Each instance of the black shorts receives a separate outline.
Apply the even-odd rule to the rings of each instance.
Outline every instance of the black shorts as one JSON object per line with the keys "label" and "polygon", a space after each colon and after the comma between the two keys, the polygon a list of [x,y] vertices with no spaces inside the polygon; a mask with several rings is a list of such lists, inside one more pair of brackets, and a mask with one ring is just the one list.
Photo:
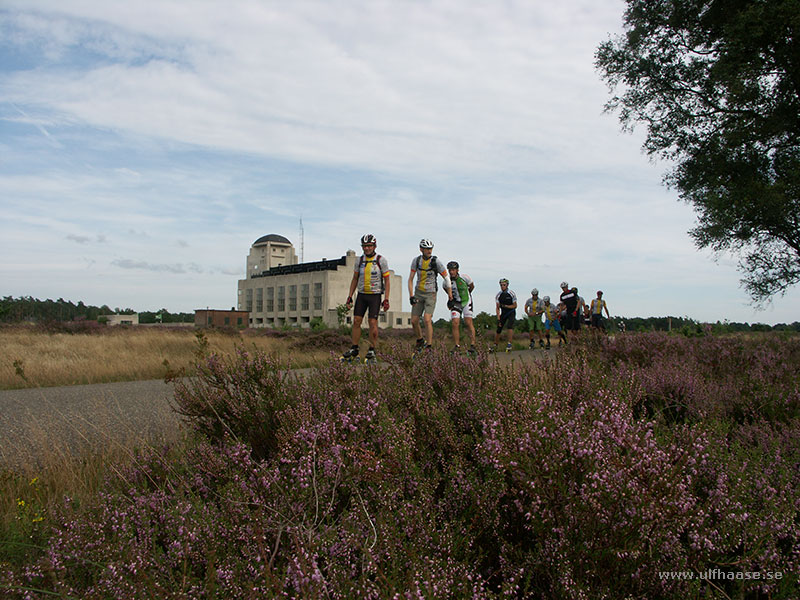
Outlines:
{"label": "black shorts", "polygon": [[368,311],[368,319],[378,319],[381,305],[381,294],[366,294],[358,292],[354,307],[354,315],[357,317],[363,317]]}
{"label": "black shorts", "polygon": [[510,329],[514,327],[516,316],[515,310],[513,310],[506,312],[501,312],[500,318],[497,329],[497,333],[500,333],[504,329]]}

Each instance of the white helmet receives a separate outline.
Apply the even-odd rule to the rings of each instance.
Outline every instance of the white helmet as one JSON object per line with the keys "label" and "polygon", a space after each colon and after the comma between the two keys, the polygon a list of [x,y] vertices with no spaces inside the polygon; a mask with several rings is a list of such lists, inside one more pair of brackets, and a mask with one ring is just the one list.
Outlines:
{"label": "white helmet", "polygon": [[568,283],[566,281],[562,281],[560,285],[561,288],[565,288],[568,287]]}
{"label": "white helmet", "polygon": [[548,296],[544,296],[543,299],[544,303],[547,304],[550,302],[550,297]]}
{"label": "white helmet", "polygon": [[533,288],[531,292],[532,295],[534,296],[538,295],[539,292],[537,288]]}
{"label": "white helmet", "polygon": [[435,246],[434,245],[432,241],[426,238],[424,238],[420,240],[419,247],[422,248],[427,249],[431,249]]}

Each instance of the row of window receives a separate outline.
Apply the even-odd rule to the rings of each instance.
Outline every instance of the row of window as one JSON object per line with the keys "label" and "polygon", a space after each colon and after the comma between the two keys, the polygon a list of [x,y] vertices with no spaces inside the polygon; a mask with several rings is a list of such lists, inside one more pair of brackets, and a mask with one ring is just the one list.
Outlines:
{"label": "row of window", "polygon": [[[261,325],[265,324],[269,326],[276,326],[280,327],[285,325],[310,324],[310,317],[306,316],[301,316],[299,317],[289,317],[285,318],[281,317],[273,318],[264,318],[258,317],[254,319],[250,319],[251,324]],[[384,313],[379,313],[379,320],[382,324],[387,322],[387,315]],[[402,326],[403,322],[402,318],[396,318],[396,326]],[[348,325],[352,323],[352,317],[347,316],[345,321]],[[407,321],[408,326],[412,323],[409,317]]]}
{"label": "row of window", "polygon": [[[277,299],[275,287],[260,288],[252,289],[247,289],[245,297],[245,311],[253,312],[255,295],[255,313],[270,312],[283,312],[287,310],[291,312],[298,310],[298,285],[277,286]],[[310,284],[300,284],[299,310],[304,311],[310,310],[311,303]],[[313,310],[323,310],[323,286],[321,282],[313,283]],[[288,286],[288,304],[286,294]]]}

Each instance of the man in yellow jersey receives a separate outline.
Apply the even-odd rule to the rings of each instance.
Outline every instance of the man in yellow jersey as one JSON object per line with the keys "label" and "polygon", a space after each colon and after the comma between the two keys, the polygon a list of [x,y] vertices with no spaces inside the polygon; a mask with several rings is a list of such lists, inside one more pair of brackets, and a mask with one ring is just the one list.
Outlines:
{"label": "man in yellow jersey", "polygon": [[[357,359],[359,352],[359,343],[361,336],[361,327],[364,315],[368,312],[369,334],[369,341],[370,345],[365,358],[368,363],[376,360],[375,348],[378,337],[378,317],[381,306],[385,312],[389,310],[390,274],[387,260],[376,253],[377,241],[373,234],[365,234],[361,239],[361,245],[364,253],[356,263],[346,303],[348,309],[353,306],[353,294],[358,288],[358,295],[355,302],[354,316],[351,336],[352,344],[351,348],[343,354],[342,359],[347,360]],[[384,293],[386,297],[381,304],[381,297]]]}
{"label": "man in yellow jersey", "polygon": [[607,318],[611,318],[605,301],[603,298],[603,292],[598,290],[597,293],[597,297],[591,301],[591,325],[596,328],[605,331],[605,323],[603,319],[602,311],[605,310]]}
{"label": "man in yellow jersey", "polygon": [[[408,289],[412,310],[411,323],[417,338],[415,352],[419,352],[425,349],[431,349],[433,333],[432,318],[436,303],[436,296],[438,289],[438,274],[445,280],[443,286],[448,295],[448,301],[452,301],[452,292],[449,276],[444,264],[437,257],[432,255],[434,244],[428,239],[422,239],[419,244],[421,255],[412,260],[410,273],[408,281]],[[426,329],[424,340],[420,324],[420,318],[423,314]],[[415,274],[417,281],[414,285]]]}

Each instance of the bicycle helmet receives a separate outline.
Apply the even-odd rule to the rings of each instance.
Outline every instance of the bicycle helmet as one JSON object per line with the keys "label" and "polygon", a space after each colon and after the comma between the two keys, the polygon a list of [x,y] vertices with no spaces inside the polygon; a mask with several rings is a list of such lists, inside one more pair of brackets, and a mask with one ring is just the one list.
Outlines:
{"label": "bicycle helmet", "polygon": [[455,261],[451,261],[447,263],[447,269],[455,269],[455,270],[459,269],[459,263]]}
{"label": "bicycle helmet", "polygon": [[503,278],[499,280],[500,285],[501,284],[506,283],[504,284],[509,284],[509,280],[505,278]]}
{"label": "bicycle helmet", "polygon": [[538,295],[539,292],[537,288],[533,288],[531,291],[531,294],[534,296]]}
{"label": "bicycle helmet", "polygon": [[434,246],[433,242],[428,239],[424,238],[420,240],[419,247],[421,248],[428,249],[432,249]]}
{"label": "bicycle helmet", "polygon": [[566,281],[562,281],[560,285],[561,288],[566,288],[568,287],[568,283]]}
{"label": "bicycle helmet", "polygon": [[373,244],[377,245],[377,241],[375,236],[372,234],[367,234],[363,235],[361,239],[361,244],[362,246],[366,244]]}
{"label": "bicycle helmet", "polygon": [[544,295],[543,300],[545,304],[549,304],[550,300],[550,298],[549,296],[545,296]]}

